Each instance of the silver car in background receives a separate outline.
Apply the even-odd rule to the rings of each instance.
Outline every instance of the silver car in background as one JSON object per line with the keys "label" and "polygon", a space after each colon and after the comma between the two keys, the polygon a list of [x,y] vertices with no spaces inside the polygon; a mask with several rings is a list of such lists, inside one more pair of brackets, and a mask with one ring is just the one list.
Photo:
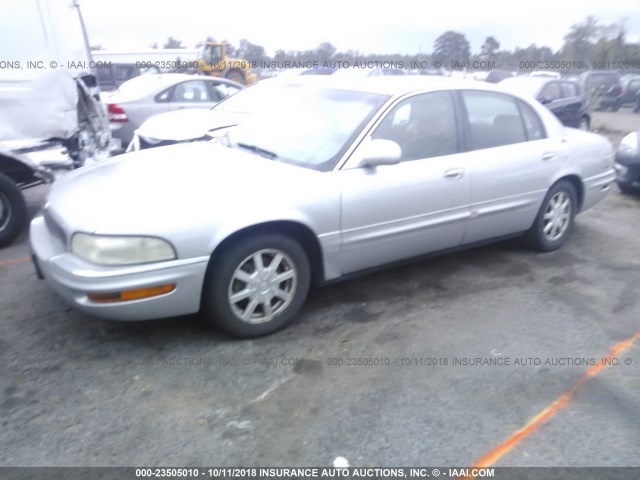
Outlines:
{"label": "silver car in background", "polygon": [[237,337],[254,337],[274,332],[293,319],[305,300],[310,285],[336,281],[369,269],[445,250],[469,247],[498,238],[522,236],[527,244],[543,252],[560,248],[570,236],[576,215],[603,199],[614,181],[613,154],[610,143],[599,135],[563,127],[551,112],[535,101],[501,91],[488,84],[431,77],[326,78],[300,77],[290,81],[267,80],[261,93],[277,100],[278,109],[256,113],[215,142],[196,142],[139,151],[69,174],[52,188],[44,210],[31,223],[30,239],[36,266],[53,288],[74,306],[93,315],[120,320],[140,320],[201,312],[214,324]]}
{"label": "silver car in background", "polygon": [[158,114],[150,117],[135,130],[133,138],[126,151],[135,151],[155,147],[215,138],[224,133],[225,128],[235,126],[250,116],[260,111],[270,112],[277,109],[280,100],[271,96],[272,87],[270,82],[259,82],[253,84],[244,91],[242,95],[231,96],[209,109],[184,109]]}
{"label": "silver car in background", "polygon": [[215,78],[183,74],[150,74],[133,78],[125,82],[115,92],[103,96],[103,100],[107,105],[112,136],[119,139],[125,149],[132,139],[135,130],[148,118],[159,113],[191,108],[209,108],[214,105],[244,88],[241,84],[222,78]]}

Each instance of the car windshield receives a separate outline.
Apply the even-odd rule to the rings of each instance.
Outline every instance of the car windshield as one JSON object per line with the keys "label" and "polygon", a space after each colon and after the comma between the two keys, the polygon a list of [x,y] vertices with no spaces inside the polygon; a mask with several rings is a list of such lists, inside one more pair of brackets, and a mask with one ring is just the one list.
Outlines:
{"label": "car windshield", "polygon": [[334,168],[341,156],[364,126],[389,97],[384,95],[361,92],[287,84],[251,87],[235,95],[220,105],[221,109],[236,112],[251,112],[250,116],[228,135],[233,147],[245,148],[272,159],[321,171],[328,171]]}

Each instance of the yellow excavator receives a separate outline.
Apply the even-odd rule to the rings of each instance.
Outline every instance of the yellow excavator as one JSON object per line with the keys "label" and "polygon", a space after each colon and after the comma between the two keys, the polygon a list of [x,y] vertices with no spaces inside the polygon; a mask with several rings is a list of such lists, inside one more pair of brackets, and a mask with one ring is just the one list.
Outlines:
{"label": "yellow excavator", "polygon": [[248,85],[256,81],[257,77],[251,70],[251,62],[241,59],[231,58],[226,55],[226,44],[217,42],[211,42],[207,41],[201,45],[198,56],[198,69],[199,73],[211,76],[222,77],[232,80],[245,85]]}

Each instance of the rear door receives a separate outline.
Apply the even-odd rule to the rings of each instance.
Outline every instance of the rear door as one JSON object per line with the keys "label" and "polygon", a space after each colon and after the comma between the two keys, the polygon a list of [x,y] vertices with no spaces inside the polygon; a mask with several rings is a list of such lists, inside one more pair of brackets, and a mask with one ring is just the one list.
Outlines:
{"label": "rear door", "polygon": [[470,207],[471,216],[463,240],[466,244],[525,231],[532,225],[559,162],[566,155],[560,138],[548,139],[541,120],[532,108],[510,95],[494,92],[466,90],[459,93],[466,113],[468,159],[467,166],[471,180]]}

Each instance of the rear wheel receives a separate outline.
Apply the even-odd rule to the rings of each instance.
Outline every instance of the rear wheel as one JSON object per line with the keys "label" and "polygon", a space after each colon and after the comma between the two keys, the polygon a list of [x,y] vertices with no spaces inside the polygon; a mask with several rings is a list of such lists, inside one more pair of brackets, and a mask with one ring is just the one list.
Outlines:
{"label": "rear wheel", "polygon": [[577,208],[577,196],[575,188],[570,182],[563,180],[553,185],[546,196],[534,223],[524,237],[525,243],[536,250],[543,251],[552,251],[561,247],[569,237],[573,229],[575,215]]}
{"label": "rear wheel", "polygon": [[308,258],[303,248],[294,239],[278,234],[261,234],[254,237],[248,237],[226,249],[221,256],[211,267],[203,297],[203,310],[208,320],[231,335],[242,338],[257,337],[271,333],[283,327],[294,317],[304,302],[309,288],[310,280],[310,270]]}
{"label": "rear wheel", "polygon": [[7,245],[18,235],[26,222],[26,212],[27,214],[26,204],[21,192],[13,180],[0,172],[0,247]]}

